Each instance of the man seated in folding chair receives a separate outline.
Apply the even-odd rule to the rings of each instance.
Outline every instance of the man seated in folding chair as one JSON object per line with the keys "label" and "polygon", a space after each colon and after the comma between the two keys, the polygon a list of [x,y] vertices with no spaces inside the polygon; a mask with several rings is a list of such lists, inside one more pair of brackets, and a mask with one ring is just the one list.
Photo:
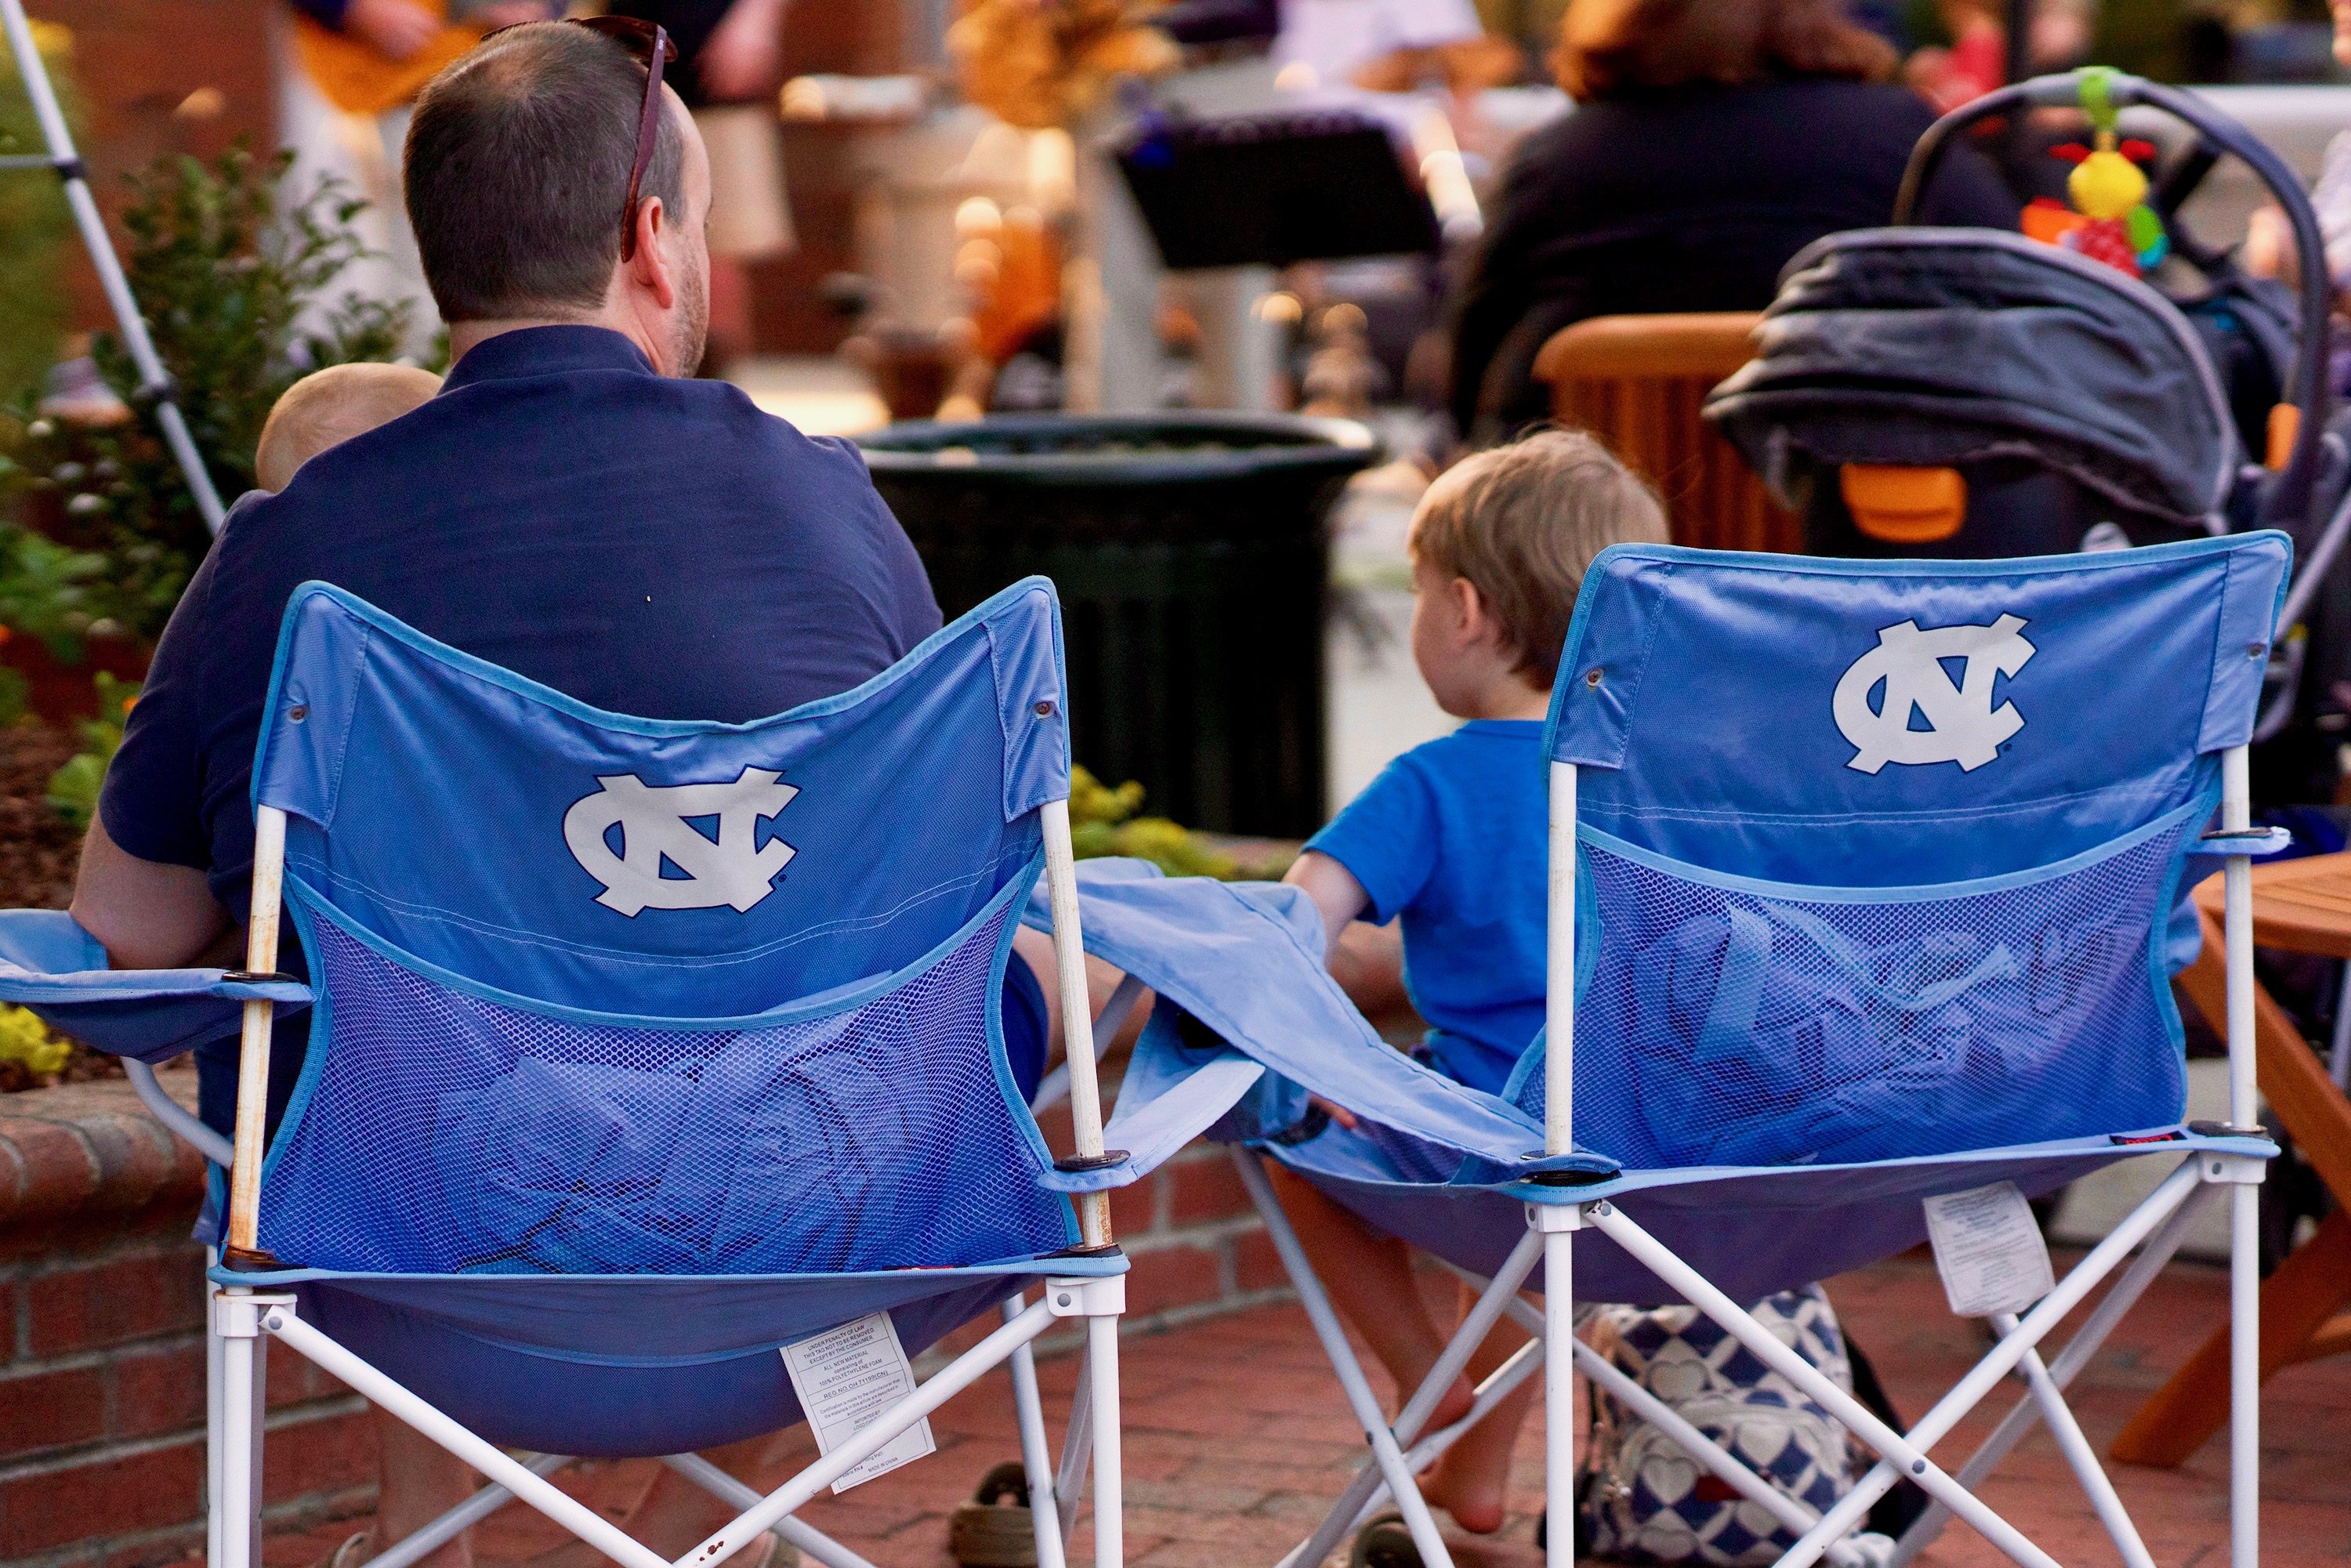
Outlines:
{"label": "man seated in folding chair", "polygon": [[[1042,871],[1050,893],[1057,990],[1073,1018],[1088,1010],[1068,821],[1069,760],[1058,612],[1049,582],[1011,587],[852,692],[751,723],[644,719],[602,712],[432,640],[338,589],[308,583],[289,604],[252,768],[256,842],[246,969],[107,970],[99,944],[62,913],[12,910],[0,922],[0,992],[89,1037],[152,1061],[185,1048],[224,1000],[243,1009],[240,1092],[214,1323],[225,1367],[216,1421],[215,1563],[256,1562],[262,1335],[277,1338],[496,1483],[387,1555],[411,1562],[512,1495],[629,1568],[670,1562],[543,1479],[572,1455],[655,1455],[742,1510],[692,1551],[714,1565],[773,1531],[833,1568],[868,1565],[794,1516],[820,1490],[855,1484],[929,1451],[927,1414],[994,1366],[1011,1363],[1040,1563],[1059,1566],[1091,1454],[1096,1568],[1121,1562],[1115,1343],[1125,1261],[1110,1237],[1105,1192],[1134,1163],[1103,1148],[1091,1051],[1070,1061],[1077,1153],[1055,1161],[1013,1080],[999,1006],[1018,916]],[[1063,1317],[1087,1322],[1085,1396],[1057,1477],[1027,1345]],[[764,1498],[695,1455],[806,1419],[823,1458]],[[314,999],[313,1038],[282,1129],[264,1139],[274,1009]],[[999,1306],[1004,1325],[918,1387],[905,1356]],[[308,987],[278,974],[280,888],[315,974]]]}
{"label": "man seated in folding chair", "polygon": [[[2180,1243],[2201,1200],[2226,1187],[2232,1227],[2231,1563],[2257,1562],[2257,1196],[2271,1145],[2254,1124],[2249,860],[2283,837],[2249,826],[2246,753],[2290,551],[2283,535],[2261,534],[2088,557],[1973,562],[1825,561],[1628,545],[1601,554],[1585,579],[1562,660],[1546,741],[1551,842],[1545,1037],[1521,1057],[1506,1095],[1541,1122],[1552,1168],[1530,1176],[1361,1124],[1259,1128],[1251,1141],[1334,1202],[1493,1282],[1390,1430],[1377,1414],[1304,1251],[1269,1206],[1269,1222],[1374,1446],[1374,1459],[1293,1563],[1312,1563],[1411,1469],[1410,1445],[1489,1326],[1506,1314],[1535,1329],[1545,1392],[1550,1508],[1573,1506],[1573,1370],[1580,1369],[1756,1506],[1749,1532],[1786,1546],[1781,1563],[1862,1563],[1850,1534],[1898,1479],[1915,1480],[1938,1506],[1893,1549],[1905,1561],[1953,1513],[2028,1568],[2054,1568],[2051,1558],[1970,1490],[2035,1420],[2045,1421],[2127,1564],[2152,1562],[2061,1392]],[[1573,1338],[1575,1300],[1693,1304],[1881,1458],[1874,1469],[1823,1508],[1783,1493]],[[1988,1319],[1996,1339],[1985,1359],[1905,1434],[1893,1430],[1738,1304],[1932,1240],[1955,1311]],[[2181,1035],[2168,985],[2181,867],[2191,850],[2228,857],[2231,1122],[2185,1125]],[[2106,1163],[2161,1149],[2186,1156],[2140,1207],[2058,1281],[2025,1202]],[[2028,1392],[1956,1475],[1930,1453],[1973,1406],[2020,1369]],[[2144,1244],[2064,1354],[2044,1364],[2041,1340]],[[1446,1552],[1416,1496],[1395,1495],[1420,1555],[1434,1565]],[[1567,1568],[1574,1531],[1553,1525],[1550,1561]],[[1376,1087],[1332,1090],[1315,1092],[1361,1111]],[[1543,1290],[1540,1314],[1516,1299],[1526,1282]]]}
{"label": "man seated in folding chair", "polygon": [[[171,967],[238,943],[253,850],[249,768],[281,612],[297,584],[314,578],[348,587],[435,636],[600,707],[660,718],[749,721],[843,691],[878,674],[938,628],[940,617],[920,563],[851,448],[762,415],[733,387],[689,379],[702,354],[706,165],[690,120],[638,51],[581,26],[545,24],[502,33],[435,79],[418,105],[407,192],[456,361],[444,391],[412,413],[313,457],[280,495],[246,497],[172,618],[87,842],[74,910],[120,967]],[[384,1549],[471,1492],[465,1469],[389,1419],[379,1422],[386,1470],[375,1547]],[[1006,1044],[1016,1078],[1033,1087],[1044,1063],[1051,949],[1032,931],[1005,974]],[[234,1043],[198,1044],[205,1123],[225,1135],[237,1095]],[[273,1127],[304,1062],[300,1020],[280,1032],[270,1093]],[[435,1568],[463,1568],[463,1539],[434,1558]],[[283,967],[300,977],[306,955],[290,945]]]}
{"label": "man seated in folding chair", "polygon": [[[1344,937],[1357,918],[1400,921],[1407,991],[1432,1030],[1414,1056],[1450,1079],[1498,1094],[1543,1019],[1543,803],[1538,764],[1542,721],[1576,590],[1593,557],[1614,542],[1666,542],[1669,531],[1656,496],[1589,434],[1552,430],[1465,459],[1429,486],[1410,533],[1416,595],[1411,651],[1431,694],[1463,727],[1400,758],[1309,844],[1285,880],[1309,893],[1326,925],[1332,975],[1358,997],[1374,979]],[[1334,1300],[1405,1391],[1419,1386],[1449,1338],[1423,1311],[1407,1250],[1276,1165],[1275,1186]],[[1500,1529],[1510,1451],[1531,1387],[1497,1407],[1445,1455],[1425,1490],[1468,1531]],[[1469,1361],[1470,1379],[1489,1376],[1517,1345],[1503,1329]],[[1468,1383],[1457,1380],[1433,1413],[1440,1427],[1459,1419],[1472,1403]]]}

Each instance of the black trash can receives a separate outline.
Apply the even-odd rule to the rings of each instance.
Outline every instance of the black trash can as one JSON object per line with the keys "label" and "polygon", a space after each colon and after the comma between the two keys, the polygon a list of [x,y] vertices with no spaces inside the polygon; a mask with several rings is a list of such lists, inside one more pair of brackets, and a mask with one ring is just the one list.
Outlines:
{"label": "black trash can", "polygon": [[1372,434],[1353,422],[1280,415],[1167,413],[1135,417],[1006,416],[963,423],[904,423],[861,438],[874,480],[924,559],[942,609],[951,619],[1020,577],[1040,573],[1056,581],[1063,608],[1076,759],[1106,782],[1142,781],[1147,811],[1212,831],[1288,837],[1307,835],[1324,819],[1323,637],[1330,509],[1348,477],[1380,456]]}

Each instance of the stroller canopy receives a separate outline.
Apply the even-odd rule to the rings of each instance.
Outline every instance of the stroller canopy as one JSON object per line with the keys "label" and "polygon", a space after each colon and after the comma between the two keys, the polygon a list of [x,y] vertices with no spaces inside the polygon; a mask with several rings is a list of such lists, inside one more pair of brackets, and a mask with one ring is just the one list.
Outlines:
{"label": "stroller canopy", "polygon": [[2068,251],[2003,231],[1900,227],[1844,232],[1817,241],[1792,258],[1760,330],[1760,355],[1709,394],[1705,414],[1785,499],[1804,462],[1937,466],[2001,456],[2022,457],[2074,478],[2123,507],[2156,519],[2214,529],[2240,459],[2231,406],[2195,329],[2179,309],[2150,286]]}

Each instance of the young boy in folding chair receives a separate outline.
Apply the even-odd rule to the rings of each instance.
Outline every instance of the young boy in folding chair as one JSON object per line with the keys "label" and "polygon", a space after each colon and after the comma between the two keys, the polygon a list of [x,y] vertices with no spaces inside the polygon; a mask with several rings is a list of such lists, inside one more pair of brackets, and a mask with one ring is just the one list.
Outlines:
{"label": "young boy in folding chair", "polygon": [[[1550,429],[1466,459],[1430,486],[1414,519],[1410,539],[1416,596],[1411,651],[1432,695],[1463,727],[1401,756],[1309,844],[1285,880],[1306,890],[1324,918],[1332,976],[1357,999],[1393,983],[1395,957],[1346,936],[1353,921],[1400,922],[1404,988],[1432,1030],[1415,1056],[1460,1082],[1497,1094],[1544,1019],[1546,812],[1540,739],[1569,619],[1586,566],[1609,544],[1667,541],[1667,522],[1656,496],[1587,434]],[[1276,1189],[1333,1298],[1403,1390],[1421,1384],[1449,1338],[1421,1307],[1405,1244],[1375,1233],[1300,1177],[1271,1166]],[[1447,1452],[1424,1490],[1464,1529],[1483,1534],[1501,1527],[1510,1447],[1537,1383],[1530,1381]],[[1437,1408],[1431,1427],[1451,1424],[1469,1410],[1472,1384],[1499,1366],[1520,1337],[1506,1329],[1491,1337]]]}

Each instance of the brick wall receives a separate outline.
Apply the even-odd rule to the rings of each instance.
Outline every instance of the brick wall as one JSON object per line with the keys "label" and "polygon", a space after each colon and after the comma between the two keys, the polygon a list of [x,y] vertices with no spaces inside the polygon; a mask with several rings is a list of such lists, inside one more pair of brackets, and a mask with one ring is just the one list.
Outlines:
{"label": "brick wall", "polygon": [[[1195,1143],[1143,1181],[1111,1195],[1114,1239],[1130,1258],[1124,1335],[1154,1333],[1195,1320],[1292,1295],[1269,1237],[1223,1147]],[[925,1375],[996,1328],[998,1320],[991,1313],[955,1333],[915,1361],[917,1375]],[[1040,1118],[1047,1141],[1057,1150],[1074,1146],[1065,1104]],[[1083,1330],[1074,1325],[1047,1333],[1035,1343],[1040,1355],[1075,1350]],[[1115,1097],[1115,1081],[1104,1085],[1105,1100]]]}
{"label": "brick wall", "polygon": [[[120,1080],[0,1097],[0,1562],[20,1568],[134,1568],[177,1560],[203,1548],[204,1346],[202,1250],[186,1238],[200,1197],[203,1161],[146,1113]],[[301,1524],[371,1507],[375,1464],[362,1403],[279,1345],[271,1347],[265,1510],[272,1524]],[[161,1079],[183,1102],[193,1103],[193,1071],[166,1070]]]}
{"label": "brick wall", "polygon": [[[119,1080],[0,1097],[0,1563],[9,1568],[146,1568],[203,1549],[204,1336],[201,1249],[186,1239],[201,1195],[202,1160],[148,1115]],[[1144,1333],[1284,1294],[1280,1267],[1223,1150],[1196,1145],[1113,1202],[1117,1238],[1133,1258],[1126,1333]],[[361,1401],[281,1345],[270,1343],[264,1519],[273,1528],[298,1528],[373,1508],[374,1444]],[[992,1317],[965,1329],[925,1360],[931,1366],[994,1327]],[[161,1080],[183,1103],[193,1103],[193,1071],[165,1070]],[[1070,1140],[1066,1109],[1048,1118],[1048,1139],[1066,1149]],[[1075,1346],[1074,1328],[1040,1342],[1047,1354]]]}

